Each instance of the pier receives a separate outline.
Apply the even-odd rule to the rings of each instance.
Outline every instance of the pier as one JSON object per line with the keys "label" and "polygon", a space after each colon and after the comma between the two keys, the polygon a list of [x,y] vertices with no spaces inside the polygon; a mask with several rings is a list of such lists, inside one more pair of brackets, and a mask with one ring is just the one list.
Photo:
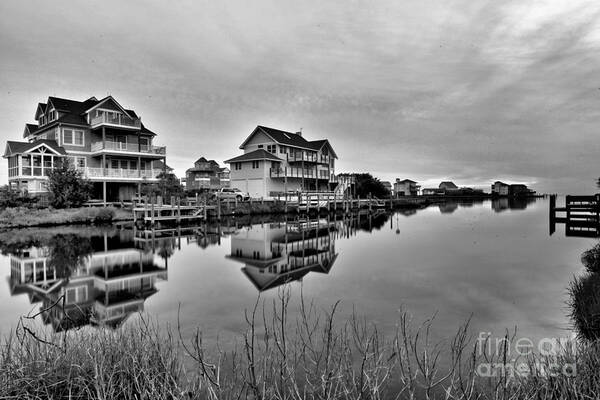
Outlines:
{"label": "pier", "polygon": [[557,195],[550,195],[549,219],[550,223],[550,236],[554,233],[556,228],[556,224],[565,224],[565,236],[592,237],[600,237],[600,194],[588,196],[573,196],[569,195],[565,196],[565,204],[563,208],[556,205]]}

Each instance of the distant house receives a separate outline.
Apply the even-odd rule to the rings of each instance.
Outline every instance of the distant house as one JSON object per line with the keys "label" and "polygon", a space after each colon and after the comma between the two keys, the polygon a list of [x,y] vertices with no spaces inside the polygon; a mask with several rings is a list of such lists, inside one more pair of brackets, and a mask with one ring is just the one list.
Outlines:
{"label": "distant house", "polygon": [[445,190],[444,189],[434,188],[426,188],[422,189],[422,195],[426,196],[439,195],[443,195],[445,194]]}
{"label": "distant house", "polygon": [[394,190],[395,196],[417,196],[419,191],[420,187],[416,182],[409,179],[399,180],[401,179],[396,179],[396,181],[394,184]]}
{"label": "distant house", "polygon": [[249,193],[251,197],[260,197],[265,198],[274,197],[280,192],[313,191],[331,191],[337,184],[335,173],[335,161],[338,157],[327,139],[309,141],[304,138],[301,132],[293,133],[258,125],[240,146],[244,154],[230,159],[225,162],[231,165],[231,187],[236,188]]}
{"label": "distant house", "polygon": [[535,194],[535,191],[529,189],[526,185],[522,184],[508,184],[500,181],[496,181],[492,186],[492,194],[499,196],[509,196],[513,197],[518,196],[529,196]]}
{"label": "distant house", "polygon": [[509,193],[509,189],[510,185],[500,181],[497,181],[492,184],[491,188],[492,194],[498,195],[501,196],[507,196]]}
{"label": "distant house", "polygon": [[194,167],[190,168],[186,171],[186,190],[217,190],[223,187],[229,187],[230,181],[230,172],[228,168],[224,167],[220,167],[218,163],[214,160],[208,160],[204,157],[200,157],[194,164]]}
{"label": "distant house", "polygon": [[439,189],[442,189],[447,192],[448,191],[458,190],[459,189],[453,182],[449,181],[444,181],[439,184]]}
{"label": "distant house", "polygon": [[526,185],[522,184],[511,184],[509,188],[509,195],[517,197],[518,196],[527,196],[534,195],[535,191],[528,188]]}

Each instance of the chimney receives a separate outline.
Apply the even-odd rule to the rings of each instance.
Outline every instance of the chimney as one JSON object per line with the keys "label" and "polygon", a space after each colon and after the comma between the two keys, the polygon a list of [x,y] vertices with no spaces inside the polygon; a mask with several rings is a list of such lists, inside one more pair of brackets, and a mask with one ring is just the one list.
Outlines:
{"label": "chimney", "polygon": [[301,129],[297,132],[296,133],[297,135],[302,136],[302,128],[299,128]]}

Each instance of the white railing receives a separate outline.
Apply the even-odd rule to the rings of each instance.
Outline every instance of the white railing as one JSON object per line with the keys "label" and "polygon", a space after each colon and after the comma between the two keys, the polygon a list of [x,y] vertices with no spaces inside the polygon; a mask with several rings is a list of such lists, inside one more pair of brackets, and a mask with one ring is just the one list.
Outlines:
{"label": "white railing", "polygon": [[163,172],[163,171],[159,169],[149,170],[138,170],[126,169],[106,168],[104,169],[100,168],[96,168],[89,167],[85,168],[79,168],[83,173],[86,178],[115,178],[138,179],[157,179],[159,174]]}
{"label": "white railing", "polygon": [[98,142],[92,143],[91,147],[91,151],[95,152],[103,150],[117,151],[132,152],[139,152],[153,154],[157,154],[164,155],[166,152],[166,147],[162,146],[144,145],[139,145],[136,143],[127,143],[121,142],[107,141],[105,142]]}
{"label": "white railing", "polygon": [[289,162],[295,162],[302,161],[320,163],[324,163],[328,164],[330,161],[330,157],[325,155],[300,153],[301,152],[293,152],[288,154],[287,158]]}
{"label": "white railing", "polygon": [[141,120],[138,118],[131,118],[121,114],[117,114],[112,116],[107,114],[103,114],[99,116],[91,119],[91,126],[94,127],[102,124],[106,124],[123,126],[139,128],[141,127]]}

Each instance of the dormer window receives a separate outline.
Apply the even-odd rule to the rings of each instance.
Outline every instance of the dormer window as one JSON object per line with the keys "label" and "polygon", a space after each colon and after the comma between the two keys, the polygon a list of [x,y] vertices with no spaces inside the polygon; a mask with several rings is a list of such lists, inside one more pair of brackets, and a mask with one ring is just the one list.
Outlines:
{"label": "dormer window", "polygon": [[49,113],[48,119],[49,117],[49,121],[53,121],[57,119],[57,111],[53,109]]}

